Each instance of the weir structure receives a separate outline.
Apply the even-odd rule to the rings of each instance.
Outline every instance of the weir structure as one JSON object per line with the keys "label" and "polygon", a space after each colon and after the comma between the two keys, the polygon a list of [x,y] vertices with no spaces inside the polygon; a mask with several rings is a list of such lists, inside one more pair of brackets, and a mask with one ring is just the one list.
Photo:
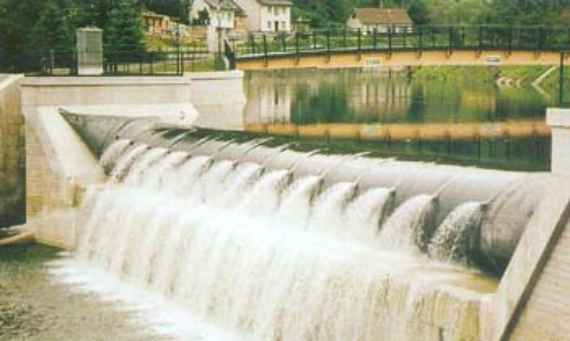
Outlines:
{"label": "weir structure", "polygon": [[[28,153],[28,223],[39,241],[75,251],[80,259],[104,268],[108,273],[129,277],[144,287],[189,305],[193,312],[231,329],[241,330],[263,339],[288,340],[413,339],[438,340],[560,340],[570,334],[565,323],[570,307],[567,301],[570,234],[569,220],[570,188],[567,178],[568,123],[562,111],[550,110],[548,123],[552,128],[554,161],[552,173],[519,173],[370,158],[359,155],[328,155],[296,152],[287,146],[269,147],[266,140],[232,141],[195,127],[203,118],[191,113],[187,79],[137,79],[159,96],[148,96],[136,91],[132,80],[112,81],[112,87],[103,84],[107,80],[93,79],[78,87],[79,80],[34,80],[23,84]],[[141,106],[118,102],[115,93],[129,90]],[[500,279],[498,286],[489,277],[465,267],[478,268]],[[199,109],[220,110],[206,100]],[[179,121],[180,110],[186,111],[185,120]],[[303,308],[308,301],[313,309]]]}

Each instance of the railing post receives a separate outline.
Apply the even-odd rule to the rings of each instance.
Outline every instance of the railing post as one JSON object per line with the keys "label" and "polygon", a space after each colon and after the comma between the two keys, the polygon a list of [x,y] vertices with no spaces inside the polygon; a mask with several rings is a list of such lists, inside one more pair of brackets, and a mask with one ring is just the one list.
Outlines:
{"label": "railing post", "polygon": [[388,48],[390,55],[392,52],[392,27],[388,27]]}
{"label": "railing post", "polygon": [[285,34],[284,33],[281,37],[282,43],[282,49],[285,54],[287,51],[287,43]]}
{"label": "railing post", "polygon": [[315,31],[313,31],[313,36],[312,34],[313,42],[313,50],[316,50],[317,48],[317,32]]}
{"label": "railing post", "polygon": [[565,56],[565,52],[561,51],[560,53],[559,82],[559,105],[561,108],[564,104],[564,94],[563,96],[564,90],[564,80]]}
{"label": "railing post", "polygon": [[49,74],[52,75],[53,75],[54,66],[55,62],[55,53],[53,49],[50,49],[49,52]]}
{"label": "railing post", "polygon": [[268,55],[268,50],[267,39],[266,34],[263,34],[262,39],[263,44],[263,48],[264,58],[267,63]]}
{"label": "railing post", "polygon": [[[345,27],[343,31],[343,48],[346,48],[347,46],[347,28]],[[569,32],[570,34],[570,29]],[[570,42],[570,37],[569,40]]]}
{"label": "railing post", "polygon": [[331,47],[330,42],[331,44],[330,37],[331,33],[330,32],[330,28],[329,28],[326,33],[326,40],[327,48],[327,52],[330,56],[331,48]]}
{"label": "railing post", "polygon": [[544,38],[544,27],[542,26],[540,26],[538,32],[539,37],[538,37],[537,41],[537,45],[536,47],[537,51],[538,51],[542,50],[543,46]]}
{"label": "railing post", "polygon": [[256,51],[255,50],[255,44],[253,35],[250,34],[249,38],[251,39],[249,39],[250,45],[249,43],[250,47],[250,53],[253,55],[255,55]]}
{"label": "railing post", "polygon": [[377,28],[374,28],[373,31],[373,49],[376,50],[377,50],[378,44],[378,33]]}
{"label": "railing post", "polygon": [[448,48],[449,52],[451,52],[453,48],[453,28],[454,27],[450,26],[448,28]]}
{"label": "railing post", "polygon": [[[184,50],[181,55],[181,75],[184,75],[185,71],[185,60],[186,54]],[[233,58],[234,60],[230,60],[230,69],[233,69],[234,66],[231,65],[233,64],[235,65],[235,50],[232,51],[233,55]]]}
{"label": "railing post", "polygon": [[360,55],[361,51],[361,47],[362,49],[361,42],[362,32],[360,28],[358,30],[357,45],[358,43],[358,52]]}
{"label": "railing post", "polygon": [[513,28],[511,25],[508,30],[508,50],[510,54],[512,50],[513,38]]}
{"label": "railing post", "polygon": [[482,50],[483,46],[483,26],[479,26],[479,30],[478,39],[479,40],[478,44],[479,50]]}
{"label": "railing post", "polygon": [[403,48],[406,48],[407,46],[407,29],[408,31],[407,27],[404,27],[403,30]]}
{"label": "railing post", "polygon": [[299,37],[300,33],[298,32],[296,32],[295,35],[295,42],[296,54],[296,58],[299,59],[300,55],[300,44]]}
{"label": "railing post", "polygon": [[419,26],[418,29],[418,46],[419,44],[418,48],[420,52],[423,52],[423,26]]}

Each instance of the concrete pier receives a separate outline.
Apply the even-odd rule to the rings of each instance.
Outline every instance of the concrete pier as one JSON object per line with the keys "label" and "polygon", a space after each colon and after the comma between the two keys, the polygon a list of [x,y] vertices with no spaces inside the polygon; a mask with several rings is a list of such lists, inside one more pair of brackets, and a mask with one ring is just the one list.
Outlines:
{"label": "concrete pier", "polygon": [[79,28],[76,33],[77,49],[77,55],[78,75],[102,75],[104,71],[103,68],[103,30],[95,27]]}

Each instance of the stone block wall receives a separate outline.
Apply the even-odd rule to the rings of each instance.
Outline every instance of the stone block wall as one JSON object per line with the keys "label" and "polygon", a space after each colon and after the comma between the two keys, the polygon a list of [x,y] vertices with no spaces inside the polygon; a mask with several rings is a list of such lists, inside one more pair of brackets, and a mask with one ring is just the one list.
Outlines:
{"label": "stone block wall", "polygon": [[25,158],[24,145],[25,141],[24,126],[24,119],[21,110],[21,99],[19,89],[19,85],[24,76],[16,75],[1,78],[0,83],[0,227],[4,227],[23,223],[25,216],[25,190],[24,186],[25,176]]}

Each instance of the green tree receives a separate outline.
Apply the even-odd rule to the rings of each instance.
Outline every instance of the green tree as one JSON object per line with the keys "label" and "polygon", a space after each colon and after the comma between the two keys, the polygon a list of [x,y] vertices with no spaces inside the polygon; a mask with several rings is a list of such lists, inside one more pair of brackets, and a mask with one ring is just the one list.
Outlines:
{"label": "green tree", "polygon": [[115,50],[128,48],[132,50],[144,50],[144,35],[141,17],[141,11],[136,0],[115,0],[112,7],[107,21],[104,27],[105,31],[105,41],[111,49]]}
{"label": "green tree", "polygon": [[70,51],[73,47],[74,40],[73,37],[73,30],[66,15],[66,9],[61,1],[57,0],[48,0],[37,22],[34,24],[29,37],[29,49],[52,49]]}
{"label": "green tree", "polygon": [[29,37],[31,29],[38,20],[46,4],[44,1],[30,0],[0,0],[0,51],[0,69],[4,72],[18,72],[22,70],[27,59],[26,53],[26,49],[29,45],[26,38]]}

